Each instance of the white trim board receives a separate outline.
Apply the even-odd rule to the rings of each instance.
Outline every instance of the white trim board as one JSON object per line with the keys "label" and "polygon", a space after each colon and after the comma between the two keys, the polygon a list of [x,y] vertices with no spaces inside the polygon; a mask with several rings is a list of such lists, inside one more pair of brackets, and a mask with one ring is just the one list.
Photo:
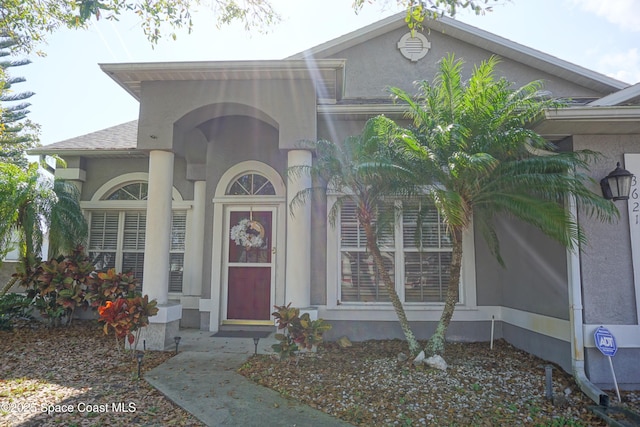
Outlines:
{"label": "white trim board", "polygon": [[603,325],[585,324],[583,327],[584,343],[585,347],[595,348],[594,332],[598,327],[603,326],[611,332],[615,339],[618,348],[640,348],[640,325]]}

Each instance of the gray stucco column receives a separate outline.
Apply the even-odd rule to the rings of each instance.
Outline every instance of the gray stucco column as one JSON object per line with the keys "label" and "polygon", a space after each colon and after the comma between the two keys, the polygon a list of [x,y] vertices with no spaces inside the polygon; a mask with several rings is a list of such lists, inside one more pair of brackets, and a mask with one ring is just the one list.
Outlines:
{"label": "gray stucco column", "polygon": [[[296,177],[290,177],[287,184],[287,223],[286,246],[285,304],[291,302],[293,307],[308,308],[310,304],[310,262],[311,244],[310,240],[311,218],[311,206],[308,202],[291,209],[291,202],[298,192],[311,187],[311,178],[306,173]],[[297,166],[312,166],[312,153],[307,150],[289,150],[288,155],[288,167]]]}
{"label": "gray stucco column", "polygon": [[149,300],[155,299],[158,303],[159,313],[150,319],[150,325],[142,332],[148,348],[153,349],[163,349],[170,345],[173,338],[177,333],[181,314],[181,304],[170,304],[168,300],[168,294],[171,227],[174,154],[168,151],[152,150],[149,157],[149,174],[146,225],[143,294],[149,295]]}

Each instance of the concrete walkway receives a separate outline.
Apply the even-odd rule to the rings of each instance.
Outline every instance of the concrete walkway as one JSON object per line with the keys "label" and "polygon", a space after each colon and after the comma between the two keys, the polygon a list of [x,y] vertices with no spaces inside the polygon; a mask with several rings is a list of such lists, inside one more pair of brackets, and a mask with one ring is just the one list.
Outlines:
{"label": "concrete walkway", "polygon": [[[181,339],[178,354],[163,364],[143,374],[145,379],[168,398],[209,426],[258,426],[262,427],[281,426],[348,426],[349,424],[322,412],[283,397],[274,391],[258,385],[235,372],[254,352],[253,338],[212,338],[212,332],[190,329],[180,330]],[[272,353],[271,346],[275,341],[272,334],[269,338],[259,339],[258,354]]]}

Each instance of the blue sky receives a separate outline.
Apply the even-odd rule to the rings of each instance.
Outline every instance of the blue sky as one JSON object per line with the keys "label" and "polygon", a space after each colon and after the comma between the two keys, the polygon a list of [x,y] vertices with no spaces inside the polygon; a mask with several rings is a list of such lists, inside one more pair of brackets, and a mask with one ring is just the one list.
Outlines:
{"label": "blue sky", "polygon": [[[399,11],[394,0],[378,0],[356,15],[351,7],[352,0],[272,0],[283,19],[265,35],[257,32],[248,33],[239,25],[217,29],[214,23],[213,13],[206,10],[195,16],[195,31],[190,34],[179,32],[177,41],[167,40],[152,48],[134,19],[123,19],[117,22],[103,20],[84,31],[65,30],[52,35],[42,48],[48,55],[43,58],[33,56],[31,65],[12,70],[14,75],[27,77],[27,82],[15,86],[16,91],[31,90],[37,93],[31,98],[30,119],[42,125],[41,143],[48,144],[101,129],[137,118],[138,106],[136,101],[100,70],[98,63],[262,59],[280,59],[362,27]],[[493,11],[483,16],[461,13],[455,18],[500,36],[632,84],[640,81],[640,0],[510,0],[495,6]]]}

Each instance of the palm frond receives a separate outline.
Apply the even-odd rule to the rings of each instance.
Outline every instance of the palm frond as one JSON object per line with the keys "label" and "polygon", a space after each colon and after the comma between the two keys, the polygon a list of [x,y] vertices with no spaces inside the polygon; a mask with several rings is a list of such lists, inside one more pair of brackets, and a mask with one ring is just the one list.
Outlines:
{"label": "palm frond", "polygon": [[54,182],[54,190],[56,197],[56,203],[52,206],[49,218],[49,256],[55,256],[64,253],[70,253],[79,246],[84,246],[88,233],[88,226],[80,205],[80,195],[79,191],[75,185],[69,182],[57,178]]}

